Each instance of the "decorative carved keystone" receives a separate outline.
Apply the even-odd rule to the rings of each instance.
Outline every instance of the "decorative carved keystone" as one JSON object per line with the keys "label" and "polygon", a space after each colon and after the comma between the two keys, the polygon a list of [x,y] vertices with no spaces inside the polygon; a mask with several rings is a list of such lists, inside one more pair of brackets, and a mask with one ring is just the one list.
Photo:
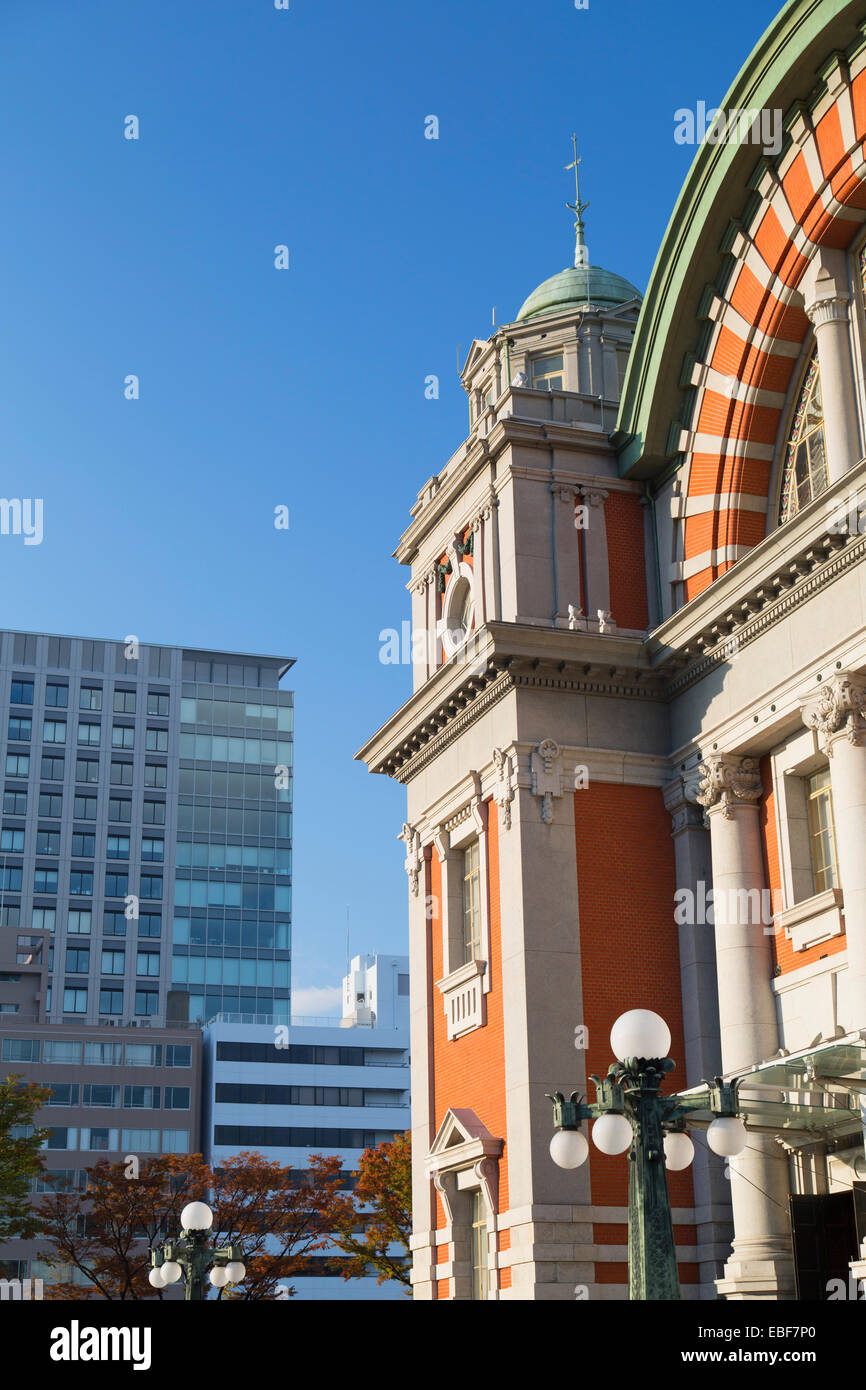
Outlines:
{"label": "decorative carved keystone", "polygon": [[753,802],[758,800],[763,792],[758,761],[754,758],[725,754],[711,756],[704,761],[700,770],[702,775],[696,801],[708,811],[720,803],[723,816],[730,820],[733,814],[732,807],[736,801]]}
{"label": "decorative carved keystone", "polygon": [[542,798],[541,816],[544,823],[550,825],[553,821],[553,798],[562,796],[562,762],[561,751],[557,743],[551,739],[543,739],[531,754],[530,765],[532,794]]}

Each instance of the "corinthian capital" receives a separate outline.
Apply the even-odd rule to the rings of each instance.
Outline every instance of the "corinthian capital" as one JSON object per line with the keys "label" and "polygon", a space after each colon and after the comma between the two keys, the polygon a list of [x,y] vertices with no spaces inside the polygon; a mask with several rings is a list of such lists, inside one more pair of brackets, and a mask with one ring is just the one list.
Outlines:
{"label": "corinthian capital", "polygon": [[733,805],[738,801],[749,803],[757,801],[763,792],[758,761],[754,758],[725,754],[709,756],[701,766],[701,779],[695,800],[708,811],[720,804],[724,818],[731,819]]}
{"label": "corinthian capital", "polygon": [[849,316],[850,297],[846,292],[818,298],[805,305],[805,310],[814,327],[818,329],[825,324],[833,322],[847,323]]}
{"label": "corinthian capital", "polygon": [[838,672],[826,681],[815,695],[807,698],[801,703],[804,723],[817,732],[821,750],[831,757],[836,737],[844,737],[857,747],[866,745],[866,677],[858,673]]}

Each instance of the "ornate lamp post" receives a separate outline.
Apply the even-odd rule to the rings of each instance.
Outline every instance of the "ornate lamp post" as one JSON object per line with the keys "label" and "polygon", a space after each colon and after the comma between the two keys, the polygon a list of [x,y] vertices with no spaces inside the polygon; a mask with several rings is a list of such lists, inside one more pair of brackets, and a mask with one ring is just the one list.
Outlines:
{"label": "ornate lamp post", "polygon": [[[595,1120],[591,1138],[605,1154],[629,1153],[629,1300],[676,1300],[680,1295],[666,1170],[676,1171],[689,1167],[695,1149],[685,1130],[689,1110],[707,1109],[707,1097],[665,1097],[659,1094],[665,1077],[676,1065],[667,1055],[672,1038],[662,1017],[648,1010],[633,1010],[621,1015],[611,1030],[611,1047],[618,1061],[611,1064],[605,1080],[593,1075],[597,1096],[595,1104],[584,1104],[575,1091],[567,1101],[561,1091],[547,1098],[553,1101],[556,1130],[550,1145],[551,1158],[562,1168],[576,1168],[586,1160],[590,1148],[580,1128],[581,1120]],[[709,1091],[709,1107],[715,1117],[707,1130],[707,1143],[718,1154],[732,1158],[746,1146],[747,1130],[736,1114],[735,1088],[717,1079]]]}
{"label": "ornate lamp post", "polygon": [[208,1235],[213,1223],[213,1213],[205,1202],[191,1202],[181,1212],[182,1235],[177,1238],[169,1238],[150,1249],[152,1267],[148,1279],[153,1288],[162,1288],[185,1279],[185,1300],[202,1300],[206,1299],[205,1276],[208,1265],[212,1264],[208,1277],[212,1286],[219,1288],[242,1282],[246,1273],[242,1258],[242,1247],[237,1242],[218,1248],[211,1248]]}

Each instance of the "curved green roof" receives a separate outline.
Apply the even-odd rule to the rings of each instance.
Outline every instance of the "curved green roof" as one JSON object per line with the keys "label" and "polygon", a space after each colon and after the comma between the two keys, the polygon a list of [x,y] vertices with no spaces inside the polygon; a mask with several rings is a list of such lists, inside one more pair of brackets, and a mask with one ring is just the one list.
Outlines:
{"label": "curved green roof", "polygon": [[559,312],[586,304],[618,305],[641,297],[639,290],[622,277],[597,266],[568,267],[546,280],[533,291],[523,304],[516,318],[517,322],[545,314]]}

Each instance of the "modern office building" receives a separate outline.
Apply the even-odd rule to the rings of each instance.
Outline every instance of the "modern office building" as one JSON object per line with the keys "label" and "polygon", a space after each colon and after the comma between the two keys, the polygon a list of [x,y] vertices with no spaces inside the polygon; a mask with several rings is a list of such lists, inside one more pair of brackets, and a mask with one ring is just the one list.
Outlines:
{"label": "modern office building", "polygon": [[[203,1153],[213,1166],[243,1150],[254,1150],[301,1173],[308,1169],[310,1152],[340,1155],[347,1175],[356,1170],[363,1150],[402,1134],[409,1128],[409,995],[408,958],[377,955],[354,958],[343,984],[343,1018],[294,1020],[287,1030],[275,1024],[253,1023],[226,1013],[211,1020],[204,1032]],[[316,1272],[288,1279],[302,1300],[402,1297],[402,1287],[392,1282],[377,1285],[374,1277],[348,1281],[326,1270],[339,1254],[332,1249],[314,1255]]]}
{"label": "modern office building", "polygon": [[290,976],[293,695],[279,685],[293,661],[280,658],[89,639],[6,632],[0,633],[0,729],[2,733],[3,813],[0,829],[0,929],[51,932],[45,1005],[51,1022],[155,1025],[207,1018],[222,1009],[256,1015],[288,1017]]}
{"label": "modern office building", "polygon": [[471,347],[462,377],[471,407],[469,436],[418,493],[396,555],[409,572],[415,657],[413,694],[359,753],[371,769],[406,785],[412,1011],[415,1296],[424,1299],[618,1299],[627,1297],[627,1160],[592,1148],[585,1167],[564,1173],[550,1161],[551,1091],[586,1093],[611,1062],[610,1027],[622,1011],[647,1007],[668,1019],[678,1089],[717,1075],[738,1078],[749,1146],[727,1165],[699,1145],[694,1166],[669,1178],[683,1297],[773,1300],[826,1297],[831,1278],[844,1283],[863,1239],[864,1155],[860,1100],[866,1081],[866,32],[862,0],[789,0],[755,48],[719,109],[725,124],[698,148],[643,297],[628,280],[590,263],[578,196],[575,262],[534,289],[510,323]]}

